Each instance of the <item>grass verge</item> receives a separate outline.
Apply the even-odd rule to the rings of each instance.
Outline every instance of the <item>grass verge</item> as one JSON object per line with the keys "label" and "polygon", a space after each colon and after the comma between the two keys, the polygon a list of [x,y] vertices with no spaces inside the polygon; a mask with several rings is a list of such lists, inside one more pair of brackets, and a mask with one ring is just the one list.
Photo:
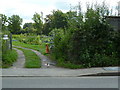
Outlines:
{"label": "grass verge", "polygon": [[49,57],[50,58],[52,59],[50,60],[55,60],[57,62],[57,66],[60,67],[68,68],[73,69],[83,68],[83,66],[81,65],[76,65],[69,62],[66,62],[59,59],[60,60],[56,60],[53,56],[54,55],[48,54],[46,54],[45,51],[45,44],[37,45],[26,44],[18,41],[14,41],[13,44],[13,45],[18,46],[19,46],[32,49],[39,51],[43,54]]}
{"label": "grass verge", "polygon": [[47,54],[46,56],[57,63],[56,66],[66,68],[73,69],[77,69],[84,68],[84,66],[83,65],[79,65],[73,64],[69,62],[65,62],[62,58],[60,59],[59,57],[57,60],[53,54]]}
{"label": "grass verge", "polygon": [[37,54],[30,50],[20,49],[22,48],[18,48],[16,49],[22,50],[25,56],[25,60],[26,58],[25,63],[25,67],[28,68],[40,68],[41,67],[41,63],[40,58],[36,55]]}
{"label": "grass verge", "polygon": [[45,48],[46,50],[45,45],[44,43],[40,45],[33,45],[24,43],[17,41],[13,41],[13,45],[18,46],[19,46],[32,49],[39,51],[43,54],[45,54]]}
{"label": "grass verge", "polygon": [[68,62],[63,61],[59,59],[57,61],[57,66],[66,68],[75,69],[79,69],[84,67],[82,65],[78,65]]}
{"label": "grass verge", "polygon": [[8,67],[12,66],[13,63],[17,60],[18,56],[17,52],[14,50],[9,50],[5,53],[2,53],[2,68],[10,68]]}

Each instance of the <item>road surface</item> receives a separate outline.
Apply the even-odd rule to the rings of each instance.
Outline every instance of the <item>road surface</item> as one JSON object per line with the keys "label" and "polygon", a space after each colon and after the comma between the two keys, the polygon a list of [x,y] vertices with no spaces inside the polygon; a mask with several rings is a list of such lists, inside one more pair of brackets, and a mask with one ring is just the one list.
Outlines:
{"label": "road surface", "polygon": [[103,77],[3,77],[2,80],[2,87],[5,88],[118,88],[118,78],[117,76],[113,76],[109,77],[111,76],[107,77],[109,76],[105,76]]}

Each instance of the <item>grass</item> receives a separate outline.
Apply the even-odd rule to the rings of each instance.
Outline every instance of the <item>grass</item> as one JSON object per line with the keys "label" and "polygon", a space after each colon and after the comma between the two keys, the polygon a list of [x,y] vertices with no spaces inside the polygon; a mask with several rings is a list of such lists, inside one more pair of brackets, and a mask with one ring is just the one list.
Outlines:
{"label": "grass", "polygon": [[[50,60],[55,60],[56,61],[54,57],[52,57],[54,56],[50,54],[46,54],[45,51],[46,47],[45,49],[45,44],[44,43],[40,45],[36,45],[26,44],[18,41],[14,41],[13,44],[13,45],[18,46],[19,46],[32,49],[39,51],[43,54],[49,57],[50,58],[52,59]],[[57,59],[57,66],[60,67],[68,68],[73,69],[83,68],[83,66],[81,65],[76,65],[69,62],[65,62],[59,59],[58,61]]]}
{"label": "grass", "polygon": [[82,67],[84,66],[80,65],[73,64],[69,62],[65,62],[59,61],[61,62],[58,62],[57,66],[67,68],[73,69],[77,69],[84,68]]}
{"label": "grass", "polygon": [[45,54],[45,48],[46,50],[45,45],[44,43],[40,45],[33,45],[24,43],[17,41],[13,41],[13,45],[18,46],[19,46],[32,49],[39,51],[43,54]]}
{"label": "grass", "polygon": [[2,53],[2,68],[10,68],[8,67],[12,66],[13,63],[17,60],[18,56],[17,52],[14,50],[9,50],[5,53]]}
{"label": "grass", "polygon": [[84,66],[82,65],[78,65],[68,62],[66,62],[61,58],[62,59],[58,58],[57,60],[53,54],[49,54],[45,56],[47,56],[47,57],[56,62],[57,62],[56,66],[61,67],[73,69],[77,69],[84,68]]}
{"label": "grass", "polygon": [[2,51],[0,47],[0,68],[2,68]]}
{"label": "grass", "polygon": [[35,52],[34,54],[34,52],[30,50],[27,50],[19,48],[18,49],[22,50],[25,56],[25,60],[26,58],[25,63],[25,67],[28,68],[40,68],[41,67],[41,63],[40,59],[36,54]]}

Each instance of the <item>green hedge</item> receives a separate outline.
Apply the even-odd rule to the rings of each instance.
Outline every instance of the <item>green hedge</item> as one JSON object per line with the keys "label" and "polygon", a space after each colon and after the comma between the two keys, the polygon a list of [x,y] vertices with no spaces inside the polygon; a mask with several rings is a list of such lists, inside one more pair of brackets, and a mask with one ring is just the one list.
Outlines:
{"label": "green hedge", "polygon": [[[67,64],[67,66],[67,67],[72,68],[70,67],[74,65],[72,64],[79,65],[77,66],[82,65],[82,67],[99,67],[114,66],[118,66],[118,62],[120,58],[120,41],[119,43],[120,37],[120,32],[114,31],[110,26],[104,17],[105,13],[107,13],[108,12],[104,11],[103,7],[99,7],[94,9],[91,7],[89,7],[83,17],[84,17],[84,20],[79,22],[79,17],[82,17],[80,16],[74,16],[76,20],[72,23],[76,23],[76,27],[71,25],[70,26],[70,27],[66,29],[68,33],[64,34],[58,31],[65,31],[62,29],[58,29],[55,36],[54,37],[54,46],[53,53],[57,62],[62,66],[66,66],[65,64],[60,64],[63,63],[63,62]],[[69,22],[73,22],[72,21],[71,19]],[[71,62],[71,66],[70,64]],[[70,63],[67,63],[68,62]]]}

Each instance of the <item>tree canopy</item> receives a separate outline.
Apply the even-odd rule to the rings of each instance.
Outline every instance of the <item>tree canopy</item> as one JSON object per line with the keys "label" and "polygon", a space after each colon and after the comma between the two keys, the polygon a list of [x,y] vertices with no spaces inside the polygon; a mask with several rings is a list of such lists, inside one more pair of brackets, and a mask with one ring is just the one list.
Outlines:
{"label": "tree canopy", "polygon": [[22,23],[22,17],[21,19],[19,15],[12,15],[12,16],[8,18],[8,29],[12,32],[10,33],[16,34],[20,32]]}
{"label": "tree canopy", "polygon": [[33,19],[34,23],[33,25],[36,30],[37,28],[37,34],[42,34],[43,23],[42,18],[43,18],[42,15],[41,15],[37,13],[36,12],[33,16],[32,21]]}

